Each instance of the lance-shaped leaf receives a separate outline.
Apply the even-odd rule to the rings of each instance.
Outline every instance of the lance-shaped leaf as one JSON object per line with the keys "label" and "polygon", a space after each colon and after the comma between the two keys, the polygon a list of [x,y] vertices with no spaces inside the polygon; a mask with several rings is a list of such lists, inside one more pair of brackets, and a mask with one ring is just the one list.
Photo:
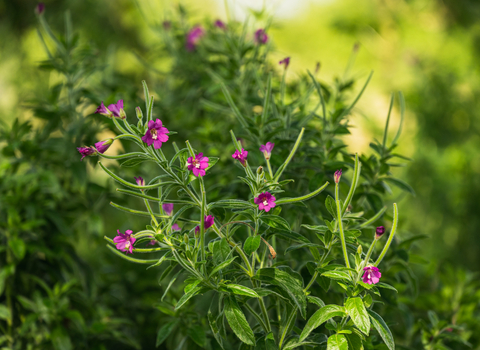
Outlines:
{"label": "lance-shaped leaf", "polygon": [[297,337],[290,339],[287,344],[283,347],[283,350],[291,350],[297,348],[301,346],[309,346],[313,347],[321,345],[326,343],[327,341],[327,336],[324,334],[316,334],[311,337],[309,337],[303,341],[299,341],[299,338]]}
{"label": "lance-shaped leaf", "polygon": [[205,290],[205,288],[201,286],[197,285],[187,291],[180,299],[177,303],[175,307],[176,311],[177,310],[181,307],[190,299],[194,296]]}
{"label": "lance-shaped leaf", "polygon": [[361,298],[357,297],[353,298],[348,298],[345,304],[345,308],[357,328],[368,336],[370,328],[370,320],[364,304]]}
{"label": "lance-shaped leaf", "polygon": [[209,204],[208,207],[209,210],[216,207],[232,209],[241,209],[254,208],[255,206],[249,202],[241,200],[233,199],[223,199],[225,200],[220,200]]}
{"label": "lance-shaped leaf", "polygon": [[100,162],[98,162],[98,163],[106,173],[118,182],[126,186],[137,189],[152,189],[157,188],[163,186],[163,183],[153,184],[154,185],[141,186],[133,184],[121,178],[115,174],[107,168]]}
{"label": "lance-shaped leaf", "polygon": [[244,244],[244,250],[247,255],[251,255],[254,252],[260,247],[261,241],[261,236],[259,235],[254,235],[256,236],[251,236],[247,238]]}
{"label": "lance-shaped leaf", "polygon": [[387,346],[389,350],[393,350],[395,349],[395,345],[392,334],[391,333],[388,327],[385,322],[380,315],[371,310],[368,310],[372,324],[378,332],[383,340]]}
{"label": "lance-shaped leaf", "polygon": [[249,325],[243,312],[240,308],[235,298],[231,296],[224,299],[224,313],[227,320],[229,324],[233,331],[240,340],[248,345],[255,346],[255,337],[250,325]]}
{"label": "lance-shaped leaf", "polygon": [[344,307],[336,305],[326,305],[320,309],[315,312],[307,322],[300,336],[299,341],[305,340],[312,331],[331,318],[337,316],[346,316]]}
{"label": "lance-shaped leaf", "polygon": [[343,334],[334,334],[328,338],[327,346],[327,350],[349,350],[347,340]]}
{"label": "lance-shaped leaf", "polygon": [[210,277],[214,276],[216,273],[225,268],[229,266],[236,258],[236,257],[229,259],[218,265],[213,269],[209,276]]}
{"label": "lance-shaped leaf", "polygon": [[262,221],[269,226],[275,229],[282,229],[290,231],[290,226],[286,220],[279,216],[275,215],[262,215],[261,218]]}
{"label": "lance-shaped leaf", "polygon": [[162,326],[159,330],[157,334],[156,345],[156,347],[159,347],[167,338],[178,323],[179,322],[178,320],[174,320],[167,323]]}
{"label": "lance-shaped leaf", "polygon": [[303,318],[307,317],[306,316],[306,305],[307,303],[305,293],[303,292],[303,288],[302,284],[298,279],[291,275],[287,272],[274,268],[264,268],[257,271],[255,278],[260,280],[263,282],[276,285],[283,289],[288,295],[293,304],[297,306]]}
{"label": "lance-shaped leaf", "polygon": [[138,259],[131,257],[126,254],[121,252],[115,248],[110,245],[107,245],[107,248],[111,250],[113,253],[122,258],[131,262],[143,264],[153,264],[158,262],[158,260],[156,259],[147,259],[149,260],[143,259]]}
{"label": "lance-shaped leaf", "polygon": [[227,284],[226,286],[229,290],[235,294],[247,296],[255,298],[259,298],[260,296],[252,289],[248,288],[248,287],[236,284]]}

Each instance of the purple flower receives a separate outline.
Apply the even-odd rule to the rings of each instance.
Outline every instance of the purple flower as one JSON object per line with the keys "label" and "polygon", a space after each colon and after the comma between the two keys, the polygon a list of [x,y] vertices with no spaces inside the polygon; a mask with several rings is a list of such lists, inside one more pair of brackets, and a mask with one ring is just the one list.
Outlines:
{"label": "purple flower", "polygon": [[178,224],[177,225],[176,223],[172,225],[172,230],[175,231],[180,231],[181,229]]}
{"label": "purple flower", "polygon": [[204,36],[205,32],[203,28],[199,26],[195,26],[187,33],[186,42],[186,47],[187,51],[194,51],[200,39]]}
{"label": "purple flower", "polygon": [[267,142],[266,145],[261,145],[260,150],[262,152],[263,152],[265,159],[268,160],[270,159],[271,153],[273,149],[275,144],[270,142]]}
{"label": "purple flower", "polygon": [[279,62],[280,65],[284,64],[285,65],[285,69],[287,69],[289,65],[290,61],[290,57],[287,57],[282,60],[280,61]]}
{"label": "purple flower", "polygon": [[264,29],[258,29],[255,33],[255,43],[258,44],[266,44],[268,40],[268,36],[265,31]]}
{"label": "purple flower", "polygon": [[215,26],[215,27],[223,29],[226,29],[226,25],[223,21],[219,20],[216,20],[214,24]]}
{"label": "purple flower", "polygon": [[124,234],[117,230],[118,236],[116,236],[113,240],[114,243],[118,243],[116,245],[116,249],[131,253],[133,253],[133,245],[136,240],[136,239],[132,234],[132,230],[126,230]]}
{"label": "purple flower", "polygon": [[157,118],[156,121],[150,120],[148,123],[148,129],[144,136],[142,137],[142,141],[146,143],[150,147],[153,143],[155,149],[160,149],[163,142],[165,142],[170,138],[165,134],[169,133],[168,129],[162,126],[162,121]]}
{"label": "purple flower", "polygon": [[134,177],[135,180],[138,186],[145,186],[145,180],[141,177]]}
{"label": "purple flower", "polygon": [[108,110],[113,114],[113,116],[121,118],[125,118],[125,116],[126,116],[124,111],[123,108],[124,107],[123,100],[119,100],[116,104],[111,104],[108,106]]}
{"label": "purple flower", "polygon": [[147,243],[147,247],[149,245],[155,245],[157,241],[154,239],[152,240],[151,240]]}
{"label": "purple flower", "polygon": [[380,226],[376,228],[375,239],[377,239],[377,240],[381,238],[385,232],[385,228],[382,226]]}
{"label": "purple flower", "polygon": [[42,15],[44,13],[45,9],[45,4],[43,2],[39,2],[41,3],[38,3],[35,9],[36,14],[38,15]]}
{"label": "purple flower", "polygon": [[113,142],[113,139],[111,138],[109,139],[95,143],[95,147],[98,152],[102,154],[110,147]]}
{"label": "purple flower", "polygon": [[[204,218],[204,229],[206,230],[212,226],[213,226],[214,222],[214,217],[211,215],[206,215]],[[195,228],[195,235],[198,235],[200,231],[200,227],[198,224]]]}
{"label": "purple flower", "polygon": [[246,151],[242,148],[241,152],[240,153],[237,149],[235,152],[232,156],[235,159],[239,160],[244,167],[246,166],[246,162],[248,153],[248,151]]}
{"label": "purple flower", "polygon": [[340,181],[342,174],[342,169],[338,170],[336,170],[334,174],[334,179],[336,184],[338,184]]}
{"label": "purple flower", "polygon": [[254,198],[254,203],[258,205],[260,210],[264,210],[268,212],[277,205],[275,203],[276,198],[273,196],[268,192],[262,192],[258,197]]}
{"label": "purple flower", "polygon": [[205,176],[205,169],[208,168],[209,163],[208,165],[209,160],[208,157],[203,157],[203,153],[198,153],[200,154],[196,155],[195,160],[192,156],[187,159],[187,164],[188,170],[193,171],[193,174],[197,177],[201,176]]}
{"label": "purple flower", "polygon": [[77,149],[82,156],[81,160],[82,160],[87,156],[89,156],[97,154],[97,150],[93,147],[78,147]]}
{"label": "purple flower", "polygon": [[363,282],[370,285],[378,283],[381,277],[381,274],[378,268],[374,266],[368,266],[363,269],[365,272],[362,278]]}
{"label": "purple flower", "polygon": [[162,206],[163,211],[169,216],[171,215],[173,211],[174,205],[173,203],[163,203]]}

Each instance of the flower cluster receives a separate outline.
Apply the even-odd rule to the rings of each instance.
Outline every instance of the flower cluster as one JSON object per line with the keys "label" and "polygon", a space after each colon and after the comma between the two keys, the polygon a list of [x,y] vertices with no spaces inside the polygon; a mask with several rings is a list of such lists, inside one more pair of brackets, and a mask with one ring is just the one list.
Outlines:
{"label": "flower cluster", "polygon": [[197,45],[200,40],[205,34],[205,30],[200,26],[195,26],[187,33],[186,42],[186,46],[185,46],[187,51],[193,51],[195,50]]}

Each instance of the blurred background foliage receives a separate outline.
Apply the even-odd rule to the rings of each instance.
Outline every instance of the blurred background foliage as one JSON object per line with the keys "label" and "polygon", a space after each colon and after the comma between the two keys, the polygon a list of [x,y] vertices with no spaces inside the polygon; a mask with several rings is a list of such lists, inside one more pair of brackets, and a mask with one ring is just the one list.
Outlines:
{"label": "blurred background foliage", "polygon": [[[234,126],[235,120],[225,117],[220,130],[214,117],[222,114],[205,104],[205,100],[227,107],[221,93],[202,88],[211,83],[211,71],[219,73],[231,88],[242,88],[238,75],[239,63],[209,52],[211,60],[198,60],[202,55],[185,55],[179,47],[171,46],[163,22],[179,17],[178,2],[149,0],[94,1],[88,0],[46,1],[45,17],[54,33],[64,36],[67,48],[75,48],[69,60],[58,59],[54,71],[44,62],[48,57],[37,32],[40,27],[33,11],[37,3],[29,0],[0,1],[0,90],[1,156],[0,229],[16,238],[9,250],[3,246],[0,277],[1,302],[8,298],[8,285],[36,290],[24,298],[21,306],[35,314],[21,331],[35,338],[28,342],[63,348],[70,342],[77,348],[153,348],[155,340],[148,338],[166,318],[152,308],[160,292],[152,273],[118,260],[106,252],[102,235],[133,227],[136,219],[119,214],[107,202],[127,203],[133,199],[117,196],[112,185],[90,160],[80,163],[75,148],[112,135],[113,126],[107,119],[91,115],[102,98],[109,104],[123,97],[129,117],[141,99],[140,80],[146,80],[157,101],[156,113],[170,129],[182,132],[182,137],[204,145],[215,138],[206,154],[227,158],[231,152],[218,146],[229,141],[229,135],[219,133]],[[401,236],[428,236],[414,249],[421,255],[413,265],[419,292],[399,299],[415,313],[403,319],[405,327],[392,328],[406,343],[420,333],[433,350],[444,326],[437,318],[465,326],[474,349],[478,349],[479,299],[475,278],[480,262],[477,228],[480,224],[477,201],[480,196],[479,76],[480,36],[480,3],[472,0],[371,0],[365,1],[341,0],[321,2],[269,1],[248,11],[249,3],[210,1],[183,1],[180,12],[188,12],[185,22],[177,21],[169,33],[180,36],[198,22],[217,34],[213,20],[242,20],[249,15],[252,30],[268,25],[273,47],[270,70],[280,73],[277,62],[286,56],[292,56],[286,81],[304,80],[306,68],[313,72],[320,61],[317,78],[323,82],[338,82],[350,77],[363,82],[372,68],[376,73],[349,121],[356,127],[343,138],[350,152],[368,152],[371,139],[381,139],[391,91],[402,90],[406,97],[407,115],[398,152],[414,159],[407,167],[394,170],[396,176],[409,182],[417,196],[393,193],[399,201]],[[394,131],[399,124],[399,111],[394,109],[391,123]],[[354,65],[348,64],[354,44],[359,48]],[[66,31],[66,12],[70,13],[72,32]],[[110,149],[114,152],[129,145],[117,143]],[[16,277],[10,265],[24,273]],[[262,104],[260,99],[249,101],[253,105]],[[182,106],[174,105],[182,96]],[[124,170],[128,177],[136,173]],[[69,76],[69,71],[83,74]],[[17,253],[6,257],[7,251]]]}

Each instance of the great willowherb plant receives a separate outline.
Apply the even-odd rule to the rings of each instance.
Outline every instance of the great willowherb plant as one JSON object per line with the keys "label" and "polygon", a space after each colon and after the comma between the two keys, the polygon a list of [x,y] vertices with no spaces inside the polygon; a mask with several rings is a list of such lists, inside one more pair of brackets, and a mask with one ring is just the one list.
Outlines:
{"label": "great willowherb plant", "polygon": [[[117,191],[142,199],[146,210],[137,210],[110,203],[115,207],[125,212],[149,217],[151,221],[145,228],[119,232],[113,239],[106,237],[109,249],[120,257],[136,263],[149,264],[153,267],[169,263],[166,274],[178,267],[178,271],[169,284],[164,296],[180,274],[186,275],[184,293],[176,302],[173,316],[191,299],[198,295],[208,293],[211,304],[206,316],[213,336],[222,348],[228,349],[235,340],[229,332],[227,324],[244,346],[272,349],[293,349],[298,347],[327,345],[327,349],[361,349],[379,338],[371,335],[372,326],[389,349],[395,348],[392,335],[384,320],[373,309],[382,288],[396,290],[391,285],[381,282],[380,264],[388,251],[397,230],[398,216],[397,204],[393,204],[393,217],[391,229],[381,252],[374,257],[375,246],[385,233],[384,226],[377,227],[366,253],[357,238],[385,212],[385,207],[371,217],[365,218],[362,212],[351,212],[351,204],[359,184],[362,164],[358,155],[354,157],[353,171],[347,195],[341,196],[342,169],[334,171],[334,197],[327,196],[325,205],[332,219],[323,219],[324,225],[303,225],[317,235],[314,242],[291,229],[292,225],[280,215],[282,207],[287,207],[289,212],[298,210],[291,204],[301,204],[315,197],[330,186],[328,181],[309,194],[285,198],[283,189],[291,181],[282,177],[300,146],[304,132],[302,128],[288,156],[277,169],[272,169],[269,159],[276,158],[273,140],[269,140],[257,150],[245,150],[234,133],[230,131],[234,147],[231,162],[238,162],[244,170],[245,175],[240,178],[250,190],[249,197],[208,201],[208,188],[204,181],[219,158],[206,156],[186,141],[186,147],[181,149],[172,141],[175,154],[167,158],[162,148],[175,133],[167,129],[159,118],[153,118],[153,100],[144,82],[146,115],[137,107],[138,124],[129,124],[122,103],[117,112],[112,111],[120,104],[99,107],[97,112],[112,118],[120,134],[112,140],[130,140],[138,146],[139,151],[113,156],[105,154],[106,148],[90,147],[89,154],[117,160],[125,160],[124,164],[133,165],[148,161],[156,163],[161,171],[160,175],[154,174],[148,182],[139,176],[133,183],[119,177],[100,162],[101,168],[117,182],[128,188]],[[294,264],[288,265],[286,260],[277,263],[278,247],[275,236],[297,244],[289,244],[284,253],[305,248],[311,252],[315,262],[309,266],[310,280],[306,283]],[[325,301],[311,293],[310,289],[316,281],[328,291],[331,281],[335,282],[341,292],[335,302]],[[263,153],[268,168],[250,166],[247,158],[254,152]],[[157,346],[167,337],[178,321],[173,321],[163,326],[158,333]],[[200,335],[198,330],[190,337],[201,347],[206,347],[206,335]],[[307,317],[307,303],[312,303],[316,311]],[[152,259],[143,259],[139,255],[147,253],[158,255]],[[221,219],[214,214],[219,209],[225,211]],[[158,203],[158,210],[154,210],[149,202]],[[173,205],[181,206],[174,212]],[[325,101],[320,100],[326,112]]]}

